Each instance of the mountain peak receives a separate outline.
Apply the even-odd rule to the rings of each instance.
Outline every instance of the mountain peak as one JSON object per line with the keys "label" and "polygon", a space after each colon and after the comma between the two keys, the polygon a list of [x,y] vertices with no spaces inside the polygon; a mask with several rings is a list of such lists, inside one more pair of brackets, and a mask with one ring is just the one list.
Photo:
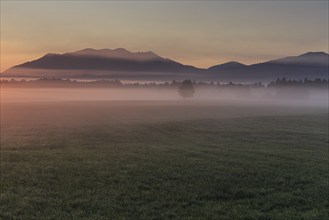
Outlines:
{"label": "mountain peak", "polygon": [[307,65],[319,65],[328,66],[329,64],[329,56],[327,53],[323,52],[310,52],[297,56],[291,56],[279,59],[269,61],[266,63],[281,64],[288,64]]}
{"label": "mountain peak", "polygon": [[58,55],[60,54],[54,53],[46,53],[48,54],[44,55],[44,57],[49,57]]}
{"label": "mountain peak", "polygon": [[244,66],[246,65],[236,61],[230,61],[228,62],[227,62],[221,65],[225,65],[238,66]]}
{"label": "mountain peak", "polygon": [[328,57],[329,55],[329,54],[328,54],[324,52],[308,52],[306,53],[298,56],[300,57],[304,57],[317,56],[324,56]]}
{"label": "mountain peak", "polygon": [[5,71],[3,76],[13,77],[39,77],[46,76],[68,78],[73,78],[86,77],[95,78],[100,77],[132,79],[162,79],[169,80],[189,78],[212,80],[252,80],[256,81],[265,80],[272,80],[282,76],[293,79],[312,78],[316,77],[323,78],[327,78],[329,64],[328,60],[329,55],[323,52],[310,52],[296,56],[292,56],[253,65],[247,65],[234,61],[227,62],[222,64],[213,66],[207,69],[201,69],[179,63],[169,59],[162,58],[151,51],[141,52],[131,52],[123,48],[109,49],[98,49],[86,48],[78,51],[61,54],[49,53],[38,59],[15,66]]}
{"label": "mountain peak", "polygon": [[[131,52],[123,48],[115,48],[117,49],[113,49],[112,51],[123,52],[127,52],[131,53]],[[111,50],[109,49],[102,49],[105,50]]]}
{"label": "mountain peak", "polygon": [[150,51],[144,52],[132,52],[127,50],[123,48],[109,49],[100,49],[86,48],[81,50],[70,53],[66,53],[66,55],[80,56],[97,57],[108,58],[121,59],[128,60],[141,61],[160,60],[165,59],[161,57]]}
{"label": "mountain peak", "polygon": [[221,64],[213,66],[207,69],[211,70],[215,70],[217,71],[224,70],[233,69],[246,67],[246,65],[238,62],[236,61],[231,61]]}
{"label": "mountain peak", "polygon": [[91,51],[95,51],[95,49],[91,48],[86,48],[78,51],[85,51],[86,52]]}

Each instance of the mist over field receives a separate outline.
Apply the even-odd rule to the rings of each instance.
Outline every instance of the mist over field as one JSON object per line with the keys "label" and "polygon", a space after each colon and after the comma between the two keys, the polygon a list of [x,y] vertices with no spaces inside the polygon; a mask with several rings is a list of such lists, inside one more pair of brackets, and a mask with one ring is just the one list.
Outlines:
{"label": "mist over field", "polygon": [[268,99],[236,96],[236,90],[197,89],[194,98],[184,99],[179,96],[177,89],[119,89],[41,88],[37,89],[1,88],[1,177],[2,191],[0,211],[1,218],[8,219],[14,216],[38,219],[45,215],[52,218],[67,219],[73,216],[90,219],[131,218],[153,219],[160,215],[164,218],[202,218],[207,215],[210,219],[242,219],[249,216],[252,220],[273,217],[278,219],[293,216],[308,219],[311,215],[325,220],[328,214],[326,205],[328,201],[327,143],[328,111],[325,94],[316,95],[317,99],[274,98]]}
{"label": "mist over field", "polygon": [[179,95],[177,88],[1,88],[1,103],[14,102],[40,102],[63,101],[113,101],[117,100],[128,101],[148,101],[160,101],[173,100],[179,102],[200,101],[216,101],[220,103],[239,101],[243,103],[269,103],[273,104],[278,103],[289,105],[297,104],[302,105],[312,105],[327,106],[328,102],[328,90],[324,88],[299,89],[286,87],[286,88],[275,89],[255,88],[257,89],[241,88],[196,88],[194,96],[188,99],[185,99]]}
{"label": "mist over field", "polygon": [[[307,96],[300,96],[300,90],[284,88],[284,95],[269,97],[269,91],[262,89],[236,89],[198,88],[193,98],[182,98],[176,88],[168,89],[142,88],[90,88],[40,88],[36,89],[8,88],[1,88],[1,127],[2,147],[6,150],[7,144],[12,145],[11,140],[20,143],[24,146],[30,145],[29,141],[25,142],[25,138],[32,139],[36,143],[34,147],[38,148],[46,143],[53,145],[52,141],[47,142],[47,138],[53,139],[53,136],[61,136],[66,129],[74,129],[75,133],[79,134],[81,129],[85,132],[91,132],[96,129],[103,133],[108,131],[104,128],[110,125],[110,129],[124,128],[132,125],[137,129],[141,128],[146,124],[158,123],[162,124],[171,123],[184,123],[190,121],[198,124],[198,120],[214,120],[218,122],[232,118],[238,120],[245,118],[280,117],[292,117],[316,114],[325,114],[328,110],[328,95],[327,90],[319,89],[308,90]],[[68,136],[62,147],[69,147],[71,141]],[[96,141],[103,142],[102,138],[94,137]],[[104,144],[111,143],[110,139],[104,142]],[[21,148],[19,144],[14,148]],[[130,139],[129,134],[126,138]]]}
{"label": "mist over field", "polygon": [[0,0],[1,39],[0,82],[0,220],[110,220],[325,220],[329,219],[329,153],[328,149],[329,107],[328,1],[201,1],[4,1]]}

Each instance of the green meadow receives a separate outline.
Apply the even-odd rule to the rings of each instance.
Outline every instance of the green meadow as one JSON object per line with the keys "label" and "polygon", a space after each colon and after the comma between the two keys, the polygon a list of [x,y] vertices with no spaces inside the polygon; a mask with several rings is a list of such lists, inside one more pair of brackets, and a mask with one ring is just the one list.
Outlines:
{"label": "green meadow", "polygon": [[1,178],[0,219],[228,219],[329,219],[328,124],[327,107],[273,103],[254,103],[231,101],[176,101],[70,101],[1,103]]}

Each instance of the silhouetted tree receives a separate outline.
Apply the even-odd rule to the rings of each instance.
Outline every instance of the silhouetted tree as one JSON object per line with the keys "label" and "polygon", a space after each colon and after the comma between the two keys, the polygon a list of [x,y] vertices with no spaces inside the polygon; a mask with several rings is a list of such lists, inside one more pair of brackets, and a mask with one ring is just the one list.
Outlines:
{"label": "silhouetted tree", "polygon": [[184,80],[180,86],[178,90],[180,95],[184,98],[188,98],[193,97],[195,92],[193,84],[191,80]]}

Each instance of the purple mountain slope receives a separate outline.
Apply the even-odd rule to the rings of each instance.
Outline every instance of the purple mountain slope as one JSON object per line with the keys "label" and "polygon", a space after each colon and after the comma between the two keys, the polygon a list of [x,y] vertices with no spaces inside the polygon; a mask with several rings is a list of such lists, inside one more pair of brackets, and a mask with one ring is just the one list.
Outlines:
{"label": "purple mountain slope", "polygon": [[328,78],[329,54],[322,52],[310,52],[297,56],[292,56],[252,65],[246,65],[233,61],[203,69],[181,64],[170,59],[164,58],[150,51],[146,52],[131,52],[123,48],[113,49],[104,49],[98,50],[88,48],[78,51],[61,54],[56,54],[50,53],[38,59],[15,66],[5,71],[1,76],[18,77],[38,77],[47,76],[67,78],[110,78],[140,80],[177,80],[181,79],[206,80],[229,81],[245,82],[254,81],[268,81],[284,76],[288,78],[301,79],[306,77],[311,78]]}

